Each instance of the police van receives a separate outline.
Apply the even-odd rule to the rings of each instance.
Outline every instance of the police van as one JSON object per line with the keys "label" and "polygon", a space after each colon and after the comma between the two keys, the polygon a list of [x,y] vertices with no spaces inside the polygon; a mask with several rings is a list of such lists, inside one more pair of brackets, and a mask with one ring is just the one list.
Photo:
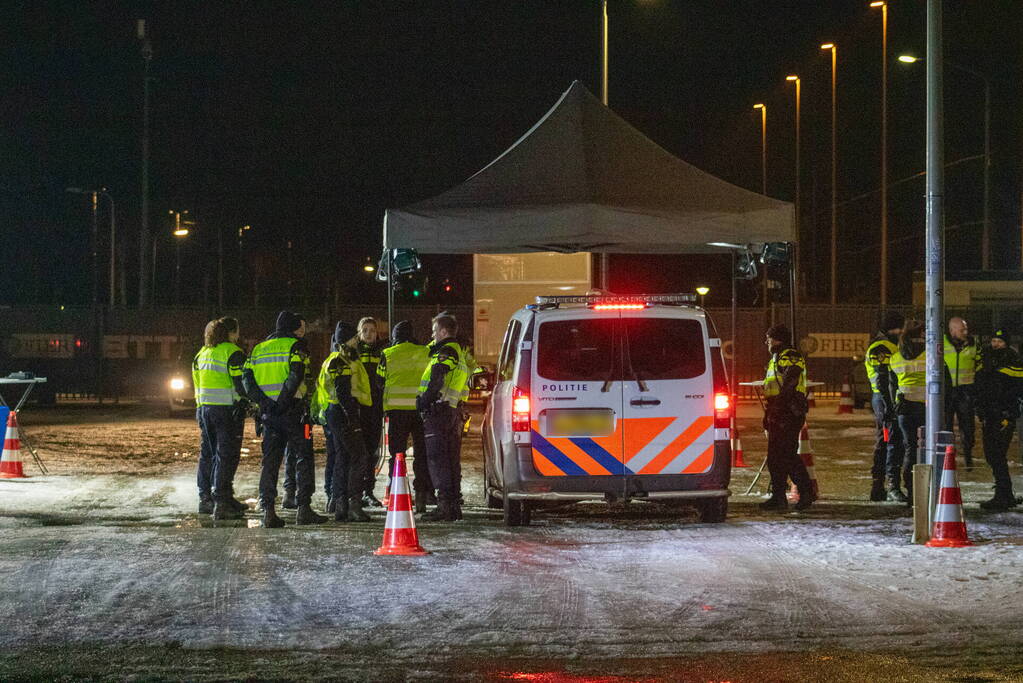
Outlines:
{"label": "police van", "polygon": [[721,354],[721,343],[706,312],[695,306],[693,294],[634,296],[543,296],[513,315],[506,330],[495,372],[493,392],[483,420],[484,483],[487,505],[502,509],[508,526],[528,525],[533,511],[546,505],[589,500],[622,501],[636,500],[685,502],[695,506],[704,522],[722,522],[726,517],[731,469],[730,425],[732,406]]}

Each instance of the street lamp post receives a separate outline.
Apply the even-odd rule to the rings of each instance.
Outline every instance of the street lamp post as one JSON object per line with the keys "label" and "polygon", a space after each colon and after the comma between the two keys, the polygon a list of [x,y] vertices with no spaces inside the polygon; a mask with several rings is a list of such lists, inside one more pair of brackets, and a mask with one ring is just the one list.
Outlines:
{"label": "street lamp post", "polygon": [[181,261],[180,254],[182,240],[189,235],[189,226],[195,224],[192,221],[182,220],[182,216],[187,216],[188,211],[172,211],[167,212],[175,217],[175,228],[172,233],[177,239],[175,242],[175,265],[174,288],[174,303],[175,307],[180,306],[180,271]]}
{"label": "street lamp post", "polygon": [[888,209],[887,192],[888,186],[887,147],[887,62],[888,6],[886,0],[876,0],[870,3],[870,8],[880,8],[882,13],[882,94],[881,103],[882,107],[881,120],[881,182],[880,197],[881,211],[880,222],[881,226],[880,245],[880,304],[886,307],[888,295]]}
{"label": "street lamp post", "polygon": [[832,63],[831,78],[831,178],[831,246],[830,252],[831,268],[830,298],[832,307],[836,305],[838,280],[837,275],[838,262],[837,255],[837,46],[833,43],[821,44],[821,50],[830,50]]}
{"label": "street lamp post", "polygon": [[[761,112],[761,193],[766,196],[767,194],[767,106],[763,103],[756,103],[753,108]],[[764,264],[762,276],[763,290],[762,298],[765,312],[769,306],[769,278],[766,264]]]}
{"label": "street lamp post", "polygon": [[110,221],[109,292],[109,304],[112,308],[115,304],[116,284],[115,274],[116,262],[115,256],[116,242],[116,214],[114,201],[110,194],[103,188],[96,190],[87,190],[77,187],[67,187],[66,192],[74,194],[86,194],[91,195],[92,209],[92,229],[93,291],[93,306],[98,305],[99,295],[98,236],[98,225],[97,216],[99,195],[105,197],[109,203],[110,213]]}
{"label": "street lamp post", "polygon": [[146,264],[148,253],[148,243],[150,238],[149,221],[149,186],[150,120],[150,69],[153,53],[152,46],[146,35],[145,20],[137,20],[137,37],[141,42],[141,53],[144,63],[143,86],[143,107],[141,145],[141,214],[139,240],[140,255],[139,280],[139,308],[145,307],[155,295],[155,240],[153,248],[153,261],[152,265],[153,289],[149,289]]}
{"label": "street lamp post", "polygon": [[[609,30],[608,21],[608,0],[602,0],[601,43],[601,99],[604,106],[608,106],[608,41]],[[599,262],[600,266],[599,273],[600,287],[606,291],[609,287],[609,256],[608,252],[601,252]]]}
{"label": "street lamp post", "polygon": [[[800,195],[801,183],[801,170],[800,163],[801,153],[800,149],[801,139],[800,127],[801,123],[801,79],[796,75],[788,75],[785,80],[795,83],[795,187],[794,205],[796,234],[796,242],[800,242],[801,232],[801,199]],[[793,286],[792,297],[794,305],[798,300],[798,291],[799,274],[798,251],[794,265],[795,279]]]}
{"label": "street lamp post", "polygon": [[243,234],[251,229],[251,225],[245,225],[238,228],[237,236],[238,256],[238,304],[241,305],[241,294],[243,290],[243,281],[245,269],[243,263],[242,253],[243,253]]}
{"label": "street lamp post", "polygon": [[[983,209],[981,243],[982,270],[988,270],[990,266],[990,177],[991,160],[990,139],[991,104],[991,81],[989,77],[975,70],[947,60],[943,60],[943,64],[952,68],[980,79],[984,85],[984,145],[983,178]],[[897,61],[908,64],[926,60],[910,55],[900,55]]]}

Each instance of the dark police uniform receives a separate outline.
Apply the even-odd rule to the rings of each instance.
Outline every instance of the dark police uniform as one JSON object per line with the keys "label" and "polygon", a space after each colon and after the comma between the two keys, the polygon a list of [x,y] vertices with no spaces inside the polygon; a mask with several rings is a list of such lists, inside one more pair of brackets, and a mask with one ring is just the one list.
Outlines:
{"label": "dark police uniform", "polygon": [[424,515],[424,519],[453,521],[461,518],[458,487],[459,486],[461,429],[463,424],[461,407],[468,381],[463,348],[455,341],[450,339],[430,346],[430,363],[421,378],[417,407],[423,416],[425,437],[430,477],[438,492],[438,508],[431,514]]}
{"label": "dark police uniform", "polygon": [[377,367],[380,362],[383,343],[379,342],[367,343],[360,340],[356,346],[358,357],[369,377],[371,396],[371,405],[359,405],[359,411],[362,433],[370,463],[364,475],[364,493],[366,498],[363,502],[377,507],[381,505],[374,495],[375,483],[375,472],[383,426],[383,383],[377,372]]}
{"label": "dark police uniform", "polygon": [[[867,350],[864,362],[872,390],[871,404],[875,418],[875,439],[873,463],[871,470],[872,479],[871,500],[876,502],[888,499],[905,503],[900,484],[901,472],[904,456],[904,444],[901,431],[896,424],[896,401],[897,379],[890,367],[890,359],[897,351],[897,339],[880,332]],[[888,479],[887,489],[885,485],[886,474]]]}
{"label": "dark police uniform", "polygon": [[1003,511],[1016,506],[1017,502],[1014,494],[1007,461],[1007,451],[1020,414],[1020,403],[1023,398],[1023,368],[1012,350],[1008,348],[999,350],[991,349],[985,355],[984,369],[977,373],[977,406],[982,425],[983,443],[985,458],[992,471],[995,487],[995,493],[993,498],[980,504],[984,510]]}

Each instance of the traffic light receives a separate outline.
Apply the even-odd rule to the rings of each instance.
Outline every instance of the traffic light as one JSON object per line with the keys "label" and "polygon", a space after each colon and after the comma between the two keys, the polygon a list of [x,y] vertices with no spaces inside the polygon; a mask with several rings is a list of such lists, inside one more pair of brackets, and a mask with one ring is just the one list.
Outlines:
{"label": "traffic light", "polygon": [[443,284],[443,291],[446,293],[451,293],[453,290],[453,286],[450,281],[449,279],[445,279],[444,283]]}
{"label": "traffic light", "polygon": [[412,290],[412,296],[417,298],[421,296],[421,291],[417,288]]}

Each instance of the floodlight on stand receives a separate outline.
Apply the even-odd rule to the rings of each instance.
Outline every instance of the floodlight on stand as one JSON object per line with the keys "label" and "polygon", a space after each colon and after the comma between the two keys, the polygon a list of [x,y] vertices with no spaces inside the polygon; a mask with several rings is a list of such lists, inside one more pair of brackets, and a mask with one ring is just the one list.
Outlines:
{"label": "floodlight on stand", "polygon": [[791,259],[791,245],[786,242],[772,242],[765,244],[760,259],[761,263],[768,266],[786,268],[789,266]]}

